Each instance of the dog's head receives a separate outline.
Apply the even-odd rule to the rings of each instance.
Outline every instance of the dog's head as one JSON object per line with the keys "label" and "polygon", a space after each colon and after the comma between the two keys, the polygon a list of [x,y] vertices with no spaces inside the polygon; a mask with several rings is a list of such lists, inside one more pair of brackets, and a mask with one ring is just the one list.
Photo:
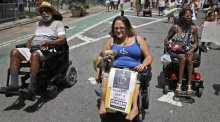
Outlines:
{"label": "dog's head", "polygon": [[104,50],[101,54],[102,57],[104,61],[109,62],[113,62],[114,60],[115,55],[116,57],[116,52],[113,50]]}

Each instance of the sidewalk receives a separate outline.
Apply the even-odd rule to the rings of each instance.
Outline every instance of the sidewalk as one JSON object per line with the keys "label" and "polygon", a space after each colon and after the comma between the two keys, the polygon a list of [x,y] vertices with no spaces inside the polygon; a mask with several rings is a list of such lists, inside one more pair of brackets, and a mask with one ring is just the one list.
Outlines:
{"label": "sidewalk", "polygon": [[[6,43],[11,41],[11,42],[15,41],[20,38],[27,38],[31,36],[32,33],[33,35],[35,28],[35,22],[39,20],[40,19],[39,15],[38,17],[27,19],[22,19],[15,23],[16,22],[11,22],[0,24],[0,46],[4,45]],[[103,12],[107,9],[106,8],[100,5],[92,5],[88,10],[87,8],[87,13],[85,16],[81,17],[72,17],[72,16],[71,12],[61,12],[63,16],[63,21],[64,25],[68,25],[75,22],[87,17],[98,13]]]}

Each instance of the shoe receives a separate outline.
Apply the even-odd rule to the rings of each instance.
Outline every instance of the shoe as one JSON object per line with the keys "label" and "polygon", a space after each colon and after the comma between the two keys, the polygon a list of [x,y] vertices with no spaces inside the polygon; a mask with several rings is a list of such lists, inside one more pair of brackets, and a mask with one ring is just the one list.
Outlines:
{"label": "shoe", "polygon": [[182,88],[182,84],[177,83],[177,86],[175,91],[178,93],[181,93],[182,91],[181,86]]}
{"label": "shoe", "polygon": [[21,89],[20,92],[21,94],[29,96],[34,95],[36,93],[34,91],[28,88],[23,88],[25,89]]}
{"label": "shoe", "polygon": [[193,90],[192,89],[192,85],[187,85],[188,87],[187,92],[189,95],[192,94]]}
{"label": "shoe", "polygon": [[1,86],[0,91],[19,91],[19,87],[14,87],[10,86],[8,87],[2,87]]}

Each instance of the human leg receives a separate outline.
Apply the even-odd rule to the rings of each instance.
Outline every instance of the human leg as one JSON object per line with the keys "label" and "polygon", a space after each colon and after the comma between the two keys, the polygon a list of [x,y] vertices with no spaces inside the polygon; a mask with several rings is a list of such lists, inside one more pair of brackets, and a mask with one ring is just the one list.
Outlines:
{"label": "human leg", "polygon": [[168,24],[170,21],[170,16],[168,16],[167,18]]}
{"label": "human leg", "polygon": [[11,78],[11,82],[10,86],[13,87],[19,87],[18,84],[18,73],[20,68],[20,64],[23,59],[24,61],[24,58],[17,49],[13,49],[10,54],[10,68]]}
{"label": "human leg", "polygon": [[161,9],[162,8],[158,7],[158,15],[160,16]]}
{"label": "human leg", "polygon": [[131,121],[135,118],[138,113],[138,105],[137,104],[140,87],[140,84],[136,84],[134,91],[133,97],[132,100],[132,107],[130,113],[124,118],[126,119],[130,121]]}
{"label": "human leg", "polygon": [[130,10],[133,10],[133,2],[130,2]]}
{"label": "human leg", "polygon": [[36,82],[36,75],[39,69],[40,63],[40,56],[39,52],[36,51],[32,53],[31,56],[31,62],[30,77],[30,81],[29,85],[27,89],[22,89],[21,92],[27,94],[34,94],[35,92],[36,84],[35,86]]}
{"label": "human leg", "polygon": [[180,58],[179,71],[179,75],[178,76],[179,80],[177,84],[176,90],[177,92],[181,92],[182,81],[184,70],[186,60],[185,55],[186,54],[178,54],[179,60]]}
{"label": "human leg", "polygon": [[192,93],[192,80],[191,80],[193,68],[193,64],[192,60],[193,58],[193,54],[192,54],[188,56],[187,57],[187,61],[188,75],[188,89],[187,90],[189,94]]}
{"label": "human leg", "polygon": [[93,60],[93,67],[95,71],[95,78],[97,82],[100,82],[100,69],[97,65],[101,62],[102,57],[97,55],[96,55]]}
{"label": "human leg", "polygon": [[107,77],[103,77],[102,80],[101,93],[101,98],[99,110],[99,114],[104,115],[102,114],[106,114],[105,101],[106,94],[107,84],[108,80]]}
{"label": "human leg", "polygon": [[120,10],[123,10],[123,3],[121,3],[120,6]]}
{"label": "human leg", "polygon": [[2,87],[1,90],[10,91],[17,91],[19,90],[18,79],[18,73],[20,68],[20,64],[23,59],[24,61],[24,58],[17,49],[13,49],[10,54],[10,66],[9,70],[10,68],[11,83],[10,81],[9,87]]}

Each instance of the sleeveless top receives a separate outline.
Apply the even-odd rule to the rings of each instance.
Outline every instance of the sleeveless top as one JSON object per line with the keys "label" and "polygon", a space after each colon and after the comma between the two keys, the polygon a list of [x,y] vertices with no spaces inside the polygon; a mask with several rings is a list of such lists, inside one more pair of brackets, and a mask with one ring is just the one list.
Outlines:
{"label": "sleeveless top", "polygon": [[[115,50],[117,52],[117,56],[115,58],[114,63],[114,67],[132,68],[133,68],[137,66],[141,63],[141,57],[142,53],[140,47],[137,42],[136,38],[134,39],[135,41],[131,45],[125,46],[120,46],[118,45],[113,42],[112,50]],[[116,39],[117,38],[113,39],[116,40]]]}
{"label": "sleeveless top", "polygon": [[188,50],[192,48],[193,46],[194,41],[193,38],[191,31],[191,26],[189,30],[187,31],[189,32],[176,32],[172,38],[172,41],[180,45],[185,49],[183,50]]}

